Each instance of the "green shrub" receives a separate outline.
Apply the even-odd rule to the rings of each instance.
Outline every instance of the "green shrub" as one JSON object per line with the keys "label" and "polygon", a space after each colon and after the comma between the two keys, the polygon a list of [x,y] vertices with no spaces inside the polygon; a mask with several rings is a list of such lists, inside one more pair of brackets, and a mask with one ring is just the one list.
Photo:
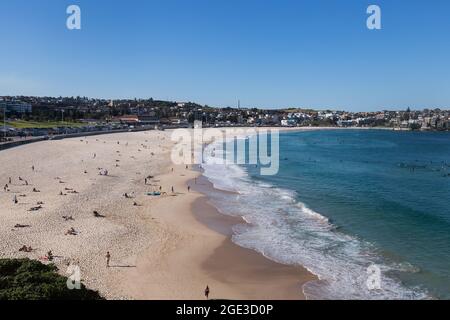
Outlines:
{"label": "green shrub", "polygon": [[71,290],[67,288],[67,278],[58,274],[57,269],[54,265],[45,265],[38,261],[27,259],[0,259],[0,300],[98,300],[103,299],[98,292],[88,289],[82,284],[80,289]]}

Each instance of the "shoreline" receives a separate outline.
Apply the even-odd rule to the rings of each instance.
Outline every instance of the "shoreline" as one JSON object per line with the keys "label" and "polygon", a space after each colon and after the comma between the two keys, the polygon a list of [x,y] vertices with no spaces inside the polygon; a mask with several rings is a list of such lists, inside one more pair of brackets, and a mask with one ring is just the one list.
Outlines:
{"label": "shoreline", "polygon": [[[227,238],[204,263],[203,267],[216,278],[234,283],[241,287],[243,291],[248,290],[242,283],[250,280],[258,283],[253,286],[258,287],[264,283],[264,288],[270,288],[270,292],[265,292],[260,295],[255,295],[249,291],[248,295],[254,299],[260,299],[307,300],[303,290],[303,286],[310,281],[318,280],[315,276],[303,267],[283,264],[274,261],[255,250],[242,247],[234,243],[231,238],[233,234],[232,228],[236,225],[241,224],[247,224],[244,219],[227,215],[220,213],[216,207],[209,203],[209,199],[207,194],[207,190],[212,188],[217,192],[222,192],[216,188],[203,175],[198,178],[198,185],[193,188],[204,195],[204,197],[197,199],[192,205],[195,217],[200,223],[217,232],[226,235]],[[225,274],[231,270],[235,270],[239,275],[229,275]],[[232,259],[239,259],[238,265],[233,265]],[[276,283],[272,285],[272,281]]]}
{"label": "shoreline", "polygon": [[[253,250],[240,247],[231,241],[231,226],[242,223],[242,219],[226,216],[218,212],[216,208],[209,204],[207,196],[197,187],[208,182],[199,172],[176,165],[172,173],[170,165],[164,174],[155,178],[175,186],[175,190],[182,190],[182,196],[155,202],[151,213],[167,232],[168,240],[165,247],[155,260],[155,250],[151,247],[142,252],[136,259],[136,268],[128,271],[124,276],[127,281],[123,289],[131,294],[135,299],[144,300],[148,299],[165,300],[179,299],[194,300],[204,299],[203,291],[207,284],[211,290],[210,299],[253,300],[301,300],[306,299],[301,288],[306,283],[317,278],[302,267],[284,265],[273,261]],[[187,193],[186,189],[188,185],[192,186],[191,192]],[[197,179],[197,186],[193,184],[193,179]]]}

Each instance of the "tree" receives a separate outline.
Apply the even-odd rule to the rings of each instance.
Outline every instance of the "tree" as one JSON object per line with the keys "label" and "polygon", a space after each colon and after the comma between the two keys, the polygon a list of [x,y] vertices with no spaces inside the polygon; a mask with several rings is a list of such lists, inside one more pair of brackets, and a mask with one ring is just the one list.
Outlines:
{"label": "tree", "polygon": [[56,266],[52,265],[45,265],[38,261],[27,259],[0,259],[0,300],[101,300],[103,299],[98,292],[88,289],[82,284],[80,289],[69,290],[67,286],[67,278],[58,274]]}

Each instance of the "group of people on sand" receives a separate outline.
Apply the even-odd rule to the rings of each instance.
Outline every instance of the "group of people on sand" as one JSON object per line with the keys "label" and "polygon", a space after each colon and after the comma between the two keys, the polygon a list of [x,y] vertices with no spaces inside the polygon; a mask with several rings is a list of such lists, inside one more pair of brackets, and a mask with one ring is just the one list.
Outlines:
{"label": "group of people on sand", "polygon": [[[80,233],[72,227],[67,229],[64,234],[70,236],[75,236]],[[23,245],[19,250],[20,252],[29,253],[35,250],[31,246]],[[53,261],[54,257],[53,253],[50,249],[45,256],[40,258],[49,261]],[[111,254],[108,250],[105,255],[106,261],[106,267],[110,267],[111,258]],[[150,184],[155,177],[151,175],[149,175],[144,178],[144,184],[146,185]],[[12,178],[10,177],[7,184],[5,184],[4,189],[5,193],[6,192],[10,191],[10,187],[12,184]],[[29,211],[36,211],[42,209],[43,202],[38,202],[36,207],[31,208]],[[99,168],[99,175],[104,176],[108,176],[109,173],[107,169]],[[210,291],[209,285],[205,287],[204,294],[207,300],[209,299]],[[123,196],[127,199],[131,199],[135,198],[134,193],[124,193]],[[105,216],[94,210],[92,215],[96,218],[101,218],[105,217]],[[75,219],[71,216],[63,216],[64,221],[72,221]],[[68,193],[79,193],[74,190],[69,188],[65,188],[64,191]],[[28,181],[19,176],[19,181],[22,181],[26,185],[28,185]],[[16,205],[18,202],[18,197],[14,194],[13,200]],[[37,193],[41,192],[37,188],[33,187],[32,192]],[[22,228],[27,227],[24,225],[15,224],[17,228]],[[175,187],[171,185],[171,192],[175,194]],[[189,184],[186,191],[191,192],[191,186]],[[93,159],[97,159],[97,155],[95,152],[93,155]],[[31,168],[34,173],[35,170],[34,164]],[[159,191],[162,191],[162,186],[158,185],[159,189]],[[138,206],[137,202],[133,202],[133,206]],[[64,183],[59,177],[58,179],[60,183]],[[61,190],[60,195],[66,195]],[[86,169],[83,173],[87,174]],[[118,140],[117,142],[118,146],[120,143]],[[147,148],[143,145],[144,149]],[[153,151],[151,155],[154,155]],[[116,162],[120,162],[117,159]],[[174,170],[172,167],[172,173]],[[188,166],[185,167],[188,169]]]}
{"label": "group of people on sand", "polygon": [[[9,192],[13,181],[12,177],[8,177],[8,181],[4,186],[3,190],[5,191],[3,192]],[[29,185],[28,180],[25,179],[20,176],[19,175],[18,180],[23,183],[23,185],[27,186]],[[41,204],[44,204],[42,203],[38,203],[38,207],[33,207],[28,211],[36,211],[42,208]],[[14,194],[12,200],[14,204],[18,204],[19,202],[18,198],[16,194]],[[34,193],[38,193],[41,191],[33,187],[32,192]],[[35,170],[35,166],[33,165],[32,164],[31,168],[34,173]],[[25,193],[20,195],[22,197],[26,197]]]}
{"label": "group of people on sand", "polygon": [[132,199],[134,197],[130,195],[131,194],[126,193],[125,192],[123,196],[128,199]]}
{"label": "group of people on sand", "polygon": [[32,247],[30,246],[23,245],[19,250],[19,252],[25,252],[29,253],[33,251]]}

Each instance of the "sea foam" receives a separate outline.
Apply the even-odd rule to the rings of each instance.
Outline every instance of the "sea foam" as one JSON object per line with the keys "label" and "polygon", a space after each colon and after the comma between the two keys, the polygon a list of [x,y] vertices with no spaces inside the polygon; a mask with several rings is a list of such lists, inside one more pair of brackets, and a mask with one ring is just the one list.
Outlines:
{"label": "sea foam", "polygon": [[[212,203],[224,214],[242,217],[249,224],[242,224],[234,227],[233,241],[240,246],[258,251],[265,256],[277,262],[293,265],[301,265],[321,279],[307,283],[302,290],[309,299],[424,299],[429,296],[423,289],[406,287],[391,274],[406,269],[397,264],[389,262],[378,254],[376,249],[370,243],[338,231],[328,218],[313,210],[298,200],[299,196],[293,191],[276,187],[266,182],[262,183],[250,177],[245,167],[232,164],[226,165],[215,164],[213,157],[219,157],[223,155],[222,145],[212,144],[206,147],[217,152],[208,152],[203,164],[204,174],[216,189],[233,192],[223,193],[216,192],[210,195]],[[367,285],[368,276],[367,267],[377,265],[381,271],[381,290],[370,290]]]}

